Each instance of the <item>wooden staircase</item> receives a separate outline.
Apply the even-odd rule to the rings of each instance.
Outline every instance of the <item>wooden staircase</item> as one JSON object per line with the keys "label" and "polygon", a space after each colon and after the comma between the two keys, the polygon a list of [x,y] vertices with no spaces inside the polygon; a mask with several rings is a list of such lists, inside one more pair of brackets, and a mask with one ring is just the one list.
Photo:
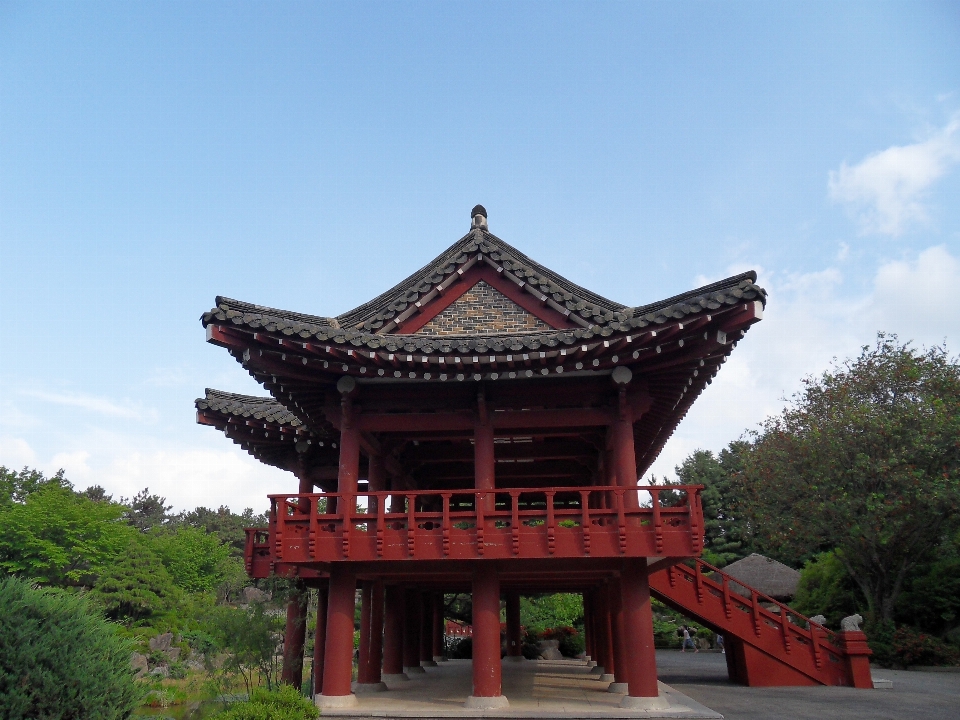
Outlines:
{"label": "wooden staircase", "polygon": [[682,561],[650,574],[649,578],[651,594],[665,604],[724,636],[728,672],[731,680],[748,686],[801,686],[822,685],[872,688],[866,637],[861,631],[832,632],[699,559]]}

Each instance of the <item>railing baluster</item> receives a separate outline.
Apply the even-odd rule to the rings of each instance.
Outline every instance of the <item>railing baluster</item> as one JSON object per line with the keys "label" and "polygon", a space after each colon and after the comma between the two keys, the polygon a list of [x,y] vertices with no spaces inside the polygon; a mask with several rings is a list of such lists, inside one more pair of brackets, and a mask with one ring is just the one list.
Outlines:
{"label": "railing baluster", "polygon": [[386,508],[385,510],[387,495],[377,495],[377,517],[376,544],[377,556],[382,558],[385,539],[385,528],[386,522],[385,518]]}
{"label": "railing baluster", "polygon": [[512,510],[511,523],[512,549],[514,555],[518,555],[520,551],[520,532],[519,509],[519,491],[510,491]]}
{"label": "railing baluster", "polygon": [[444,493],[442,496],[443,509],[442,528],[442,543],[444,556],[449,556],[451,539],[450,505],[451,493]]}
{"label": "railing baluster", "polygon": [[288,511],[288,504],[286,499],[282,499],[278,504],[276,538],[276,556],[281,562],[284,556],[283,545],[285,540],[284,535],[286,528],[286,515]]}
{"label": "railing baluster", "polygon": [[484,553],[484,532],[485,520],[483,507],[486,494],[485,492],[477,492],[475,495],[475,522],[477,549],[478,554],[482,556]]}
{"label": "railing baluster", "polygon": [[725,615],[728,620],[732,618],[732,608],[730,595],[729,576],[724,573],[721,577],[722,577],[723,602]]}
{"label": "railing baluster", "polygon": [[618,523],[618,530],[619,550],[621,554],[625,554],[627,550],[626,524],[625,519],[623,490],[618,489],[614,491],[615,493],[615,499]]}
{"label": "railing baluster", "polygon": [[590,522],[589,501],[590,491],[580,490],[581,502],[581,527],[582,533],[584,554],[589,555],[590,551]]}
{"label": "railing baluster", "polygon": [[812,653],[813,651],[815,665],[818,670],[822,668],[822,655],[819,640],[819,628],[817,628],[815,624],[809,622],[809,627],[811,638]]}
{"label": "railing baluster", "polygon": [[703,578],[701,570],[701,565],[699,560],[695,560],[695,584],[697,596],[697,600],[699,604],[703,604]]}
{"label": "railing baluster", "polygon": [[785,607],[781,605],[780,608],[780,614],[784,646],[785,650],[788,654],[791,652],[791,643],[789,635],[787,611]]}
{"label": "railing baluster", "polygon": [[547,540],[548,554],[555,554],[555,525],[554,506],[553,502],[555,491],[545,491],[546,498],[547,524]]}
{"label": "railing baluster", "polygon": [[309,515],[308,553],[311,559],[316,559],[317,552],[318,528],[318,515],[317,510],[319,506],[319,499],[315,499],[317,501],[309,503],[308,507]]}
{"label": "railing baluster", "polygon": [[759,602],[756,591],[751,589],[751,604],[752,616],[754,624],[754,629],[756,637],[760,637],[761,633],[760,614]]}
{"label": "railing baluster", "polygon": [[655,537],[655,546],[657,554],[662,554],[663,550],[663,533],[659,495],[659,489],[651,488],[650,492],[652,500],[653,522]]}
{"label": "railing baluster", "polygon": [[698,517],[700,517],[700,497],[699,490],[693,490],[687,489],[688,501],[688,515],[691,539],[694,554],[699,554],[702,549],[703,540],[698,521]]}
{"label": "railing baluster", "polygon": [[407,502],[407,534],[408,556],[412,558],[415,554],[415,541],[417,521],[416,516],[416,495],[406,494]]}
{"label": "railing baluster", "polygon": [[350,544],[352,517],[351,508],[351,497],[347,495],[338,495],[337,507],[341,510],[337,513],[340,517],[342,537],[342,551],[345,559],[349,559],[350,555]]}

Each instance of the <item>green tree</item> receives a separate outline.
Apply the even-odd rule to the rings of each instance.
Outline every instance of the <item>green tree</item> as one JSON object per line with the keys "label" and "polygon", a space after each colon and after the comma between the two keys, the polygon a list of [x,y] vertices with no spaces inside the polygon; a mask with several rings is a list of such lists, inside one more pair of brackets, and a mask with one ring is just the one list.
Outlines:
{"label": "green tree", "polygon": [[142,532],[146,532],[166,525],[171,519],[170,511],[173,507],[165,504],[166,498],[149,493],[149,488],[144,488],[131,499],[121,498],[120,503],[126,507],[125,517],[128,523]]}
{"label": "green tree", "polygon": [[33,493],[43,488],[56,487],[72,488],[71,484],[65,479],[63,469],[59,470],[53,477],[47,479],[42,472],[24,467],[21,471],[13,471],[4,466],[0,466],[0,508],[16,503],[21,504]]}
{"label": "green tree", "polygon": [[247,508],[240,514],[234,513],[226,506],[221,505],[216,511],[205,507],[198,507],[191,511],[179,513],[174,520],[175,524],[198,528],[210,533],[214,533],[224,542],[229,544],[235,557],[243,558],[246,540],[245,527],[265,527],[268,523],[267,517],[262,514],[256,515],[251,508]]}
{"label": "green tree", "polygon": [[746,442],[738,441],[721,451],[718,458],[711,451],[698,450],[688,456],[676,470],[680,484],[704,486],[701,496],[704,519],[704,559],[720,568],[750,554],[749,529],[739,509],[737,499],[737,478],[742,466],[740,455],[750,447]]}
{"label": "green tree", "polygon": [[197,528],[185,526],[170,530],[166,529],[154,531],[147,536],[148,546],[158,555],[172,577],[177,586],[189,592],[198,592],[215,590],[230,573],[232,569],[228,562],[230,555],[230,546],[221,543],[218,537]]}
{"label": "green tree", "polygon": [[743,471],[738,477],[743,503],[758,542],[774,556],[794,566],[822,551],[833,550],[863,596],[870,620],[889,622],[909,576],[937,547],[949,522],[960,508],[960,367],[940,346],[921,352],[882,333],[874,346],[864,347],[859,357],[833,367],[821,377],[805,379],[805,388],[780,415],[766,420],[750,452],[743,454]]}
{"label": "green tree", "polygon": [[528,628],[535,629],[541,631],[547,628],[555,628],[567,626],[571,627],[583,624],[583,603],[581,594],[563,593],[557,594],[525,596],[521,597],[521,624]]}
{"label": "green tree", "polygon": [[59,481],[44,483],[23,496],[22,500],[0,506],[0,569],[39,583],[90,586],[100,570],[126,548],[131,530],[122,522],[123,508],[111,503],[94,502],[74,492],[58,473]]}
{"label": "green tree", "polygon": [[[246,608],[216,607],[204,623],[204,631],[215,640],[206,657],[206,664],[211,672],[217,670],[213,661],[218,661],[220,679],[225,680],[240,675],[248,691],[262,683],[268,690],[279,686],[280,663],[279,658],[281,633],[284,621],[281,617],[267,612],[262,603],[253,603]],[[218,657],[221,653],[227,654],[225,659]]]}
{"label": "green tree", "polygon": [[127,718],[139,703],[142,693],[134,680],[130,662],[131,646],[117,635],[116,628],[101,617],[84,597],[53,589],[35,589],[20,578],[0,578],[0,717],[11,720],[32,718],[102,720]]}
{"label": "green tree", "polygon": [[838,628],[842,618],[855,613],[863,607],[863,600],[845,567],[834,552],[830,551],[818,555],[806,563],[802,571],[796,594],[791,604],[794,609],[809,617],[824,614],[829,626]]}
{"label": "green tree", "polygon": [[125,552],[102,570],[91,592],[91,597],[100,603],[111,620],[135,622],[166,613],[178,605],[181,595],[172,578],[158,556],[138,538],[132,536]]}

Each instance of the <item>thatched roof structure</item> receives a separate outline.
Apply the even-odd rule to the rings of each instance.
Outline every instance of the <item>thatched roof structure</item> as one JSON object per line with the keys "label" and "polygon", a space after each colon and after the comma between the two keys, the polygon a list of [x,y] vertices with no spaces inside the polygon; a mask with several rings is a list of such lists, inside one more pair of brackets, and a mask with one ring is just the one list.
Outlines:
{"label": "thatched roof structure", "polygon": [[[724,568],[724,572],[770,597],[779,601],[786,601],[791,599],[796,593],[800,577],[800,572],[772,559],[755,553],[747,557],[731,564]],[[749,591],[745,588],[736,583],[731,583],[731,589],[743,595],[750,595]]]}

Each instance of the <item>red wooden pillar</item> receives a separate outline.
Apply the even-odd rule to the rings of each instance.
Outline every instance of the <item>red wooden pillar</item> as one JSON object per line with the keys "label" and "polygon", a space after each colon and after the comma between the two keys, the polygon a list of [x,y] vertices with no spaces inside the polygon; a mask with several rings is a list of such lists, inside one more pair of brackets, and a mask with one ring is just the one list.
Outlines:
{"label": "red wooden pillar", "polygon": [[362,595],[360,649],[358,667],[358,680],[355,690],[357,694],[382,691],[387,689],[381,678],[384,594],[382,581],[378,580],[364,583]]}
{"label": "red wooden pillar", "polygon": [[584,613],[584,630],[585,658],[589,664],[594,661],[595,651],[594,645],[595,637],[593,626],[593,606],[592,593],[588,591],[583,593],[582,598]]}
{"label": "red wooden pillar", "polygon": [[298,581],[291,597],[287,604],[281,682],[285,684],[291,685],[299,690],[302,684],[303,676],[303,657],[306,635],[308,590]]}
{"label": "red wooden pillar", "polygon": [[320,708],[336,708],[351,707],[357,704],[356,696],[351,691],[356,577],[349,564],[332,563],[330,573],[330,583],[327,618],[325,655],[323,683],[323,692],[314,699]]}
{"label": "red wooden pillar", "polygon": [[341,513],[347,514],[355,512],[355,499],[359,470],[360,448],[360,433],[356,420],[357,412],[351,401],[350,395],[356,387],[356,382],[352,377],[344,376],[338,381],[337,388],[342,392],[341,410],[340,445],[338,475],[338,491],[343,499],[343,507],[339,508]]}
{"label": "red wooden pillar", "polygon": [[361,585],[361,604],[360,635],[358,651],[358,683],[365,684],[370,682],[368,677],[369,669],[371,629],[372,584],[368,581],[363,581]]}
{"label": "red wooden pillar", "polygon": [[629,693],[621,703],[621,707],[650,710],[665,709],[670,703],[659,695],[657,679],[652,617],[646,560],[641,558],[626,560],[621,577],[621,587],[625,634],[631,641],[631,651],[628,656],[627,680]]}
{"label": "red wooden pillar", "polygon": [[599,633],[601,643],[600,654],[602,660],[598,660],[602,671],[599,679],[604,682],[612,682],[615,678],[615,665],[616,659],[614,654],[611,621],[611,602],[609,585],[605,584],[600,590],[600,611],[598,615]]}
{"label": "red wooden pillar", "polygon": [[433,614],[433,631],[432,635],[433,643],[432,651],[433,655],[433,660],[438,663],[447,660],[444,656],[444,632],[443,609],[443,593],[435,593],[433,596],[432,606]]}
{"label": "red wooden pillar", "polygon": [[384,585],[382,580],[377,580],[373,582],[372,596],[370,652],[369,656],[370,670],[369,674],[371,683],[381,683],[383,651],[384,605]]}
{"label": "red wooden pillar", "polygon": [[[480,421],[476,423],[474,429],[475,490],[493,490],[495,485],[494,429],[486,416],[485,403],[481,394],[479,403],[481,410]],[[483,508],[486,513],[495,510],[495,497],[493,493],[489,493],[484,497]]]}
{"label": "red wooden pillar", "polygon": [[847,666],[847,675],[849,683],[856,688],[872,689],[874,687],[869,664],[869,657],[872,653],[868,646],[866,635],[861,631],[843,631],[838,634],[842,645],[846,652],[844,660]]}
{"label": "red wooden pillar", "polygon": [[610,582],[610,611],[612,644],[614,659],[614,680],[608,688],[608,692],[619,693],[628,693],[627,671],[629,659],[628,640],[625,631],[621,592],[621,578],[616,578]]}
{"label": "red wooden pillar", "polygon": [[405,610],[403,644],[403,672],[409,675],[426,672],[420,664],[420,646],[421,604],[421,595],[420,591],[406,590],[405,595]]}
{"label": "red wooden pillar", "polygon": [[465,707],[477,709],[492,709],[509,707],[509,701],[502,694],[500,650],[500,596],[497,569],[494,563],[479,561],[475,566],[472,585],[472,650],[473,694],[466,699]]}
{"label": "red wooden pillar", "polygon": [[434,626],[433,617],[433,597],[432,593],[421,593],[420,651],[420,665],[423,667],[434,667],[438,664],[433,660],[433,630]]}
{"label": "red wooden pillar", "polygon": [[[610,428],[612,436],[612,458],[618,487],[631,488],[636,486],[638,478],[633,431],[634,414],[627,400],[626,390],[633,374],[626,366],[620,366],[614,371],[612,378],[618,389],[618,409],[616,418]],[[632,491],[624,494],[625,508],[639,508],[638,492]]]}
{"label": "red wooden pillar", "polygon": [[397,681],[409,680],[403,669],[404,630],[405,620],[405,594],[402,588],[396,585],[388,585],[385,590],[385,610],[383,656],[383,671],[382,680]]}
{"label": "red wooden pillar", "polygon": [[323,674],[325,655],[326,631],[326,625],[328,606],[328,588],[325,582],[318,589],[317,612],[316,618],[317,620],[314,641],[313,667],[312,668],[314,695],[322,694]]}
{"label": "red wooden pillar", "polygon": [[508,660],[515,661],[519,661],[523,659],[520,615],[520,597],[519,593],[515,591],[506,593],[506,615],[507,649],[506,656]]}

